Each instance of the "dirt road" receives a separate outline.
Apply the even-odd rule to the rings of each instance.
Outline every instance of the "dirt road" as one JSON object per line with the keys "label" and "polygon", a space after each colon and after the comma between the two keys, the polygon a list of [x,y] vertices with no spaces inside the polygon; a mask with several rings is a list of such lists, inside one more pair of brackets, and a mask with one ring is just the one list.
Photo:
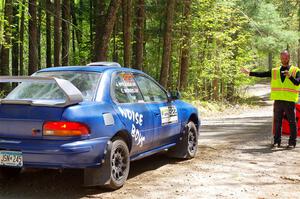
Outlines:
{"label": "dirt road", "polygon": [[283,148],[275,149],[270,148],[269,132],[271,131],[272,109],[272,103],[262,102],[262,106],[254,110],[248,110],[238,115],[231,115],[221,118],[204,118],[200,133],[199,144],[199,152],[196,158],[186,161],[181,161],[168,158],[163,154],[153,156],[132,163],[129,178],[124,187],[114,192],[98,189],[86,189],[81,187],[82,179],[82,172],[75,170],[70,170],[60,173],[52,170],[30,171],[22,173],[19,177],[0,184],[0,198],[7,198],[92,198],[261,198],[300,198],[300,145],[296,149],[288,150]]}

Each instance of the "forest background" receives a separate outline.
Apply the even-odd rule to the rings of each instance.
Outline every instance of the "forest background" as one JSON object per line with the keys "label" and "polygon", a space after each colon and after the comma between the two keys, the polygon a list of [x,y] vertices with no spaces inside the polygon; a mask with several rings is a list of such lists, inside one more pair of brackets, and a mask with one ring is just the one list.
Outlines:
{"label": "forest background", "polygon": [[180,90],[186,99],[195,100],[226,102],[232,103],[238,100],[241,87],[248,84],[253,80],[240,73],[241,66],[259,70],[267,70],[279,64],[279,52],[285,49],[290,50],[293,65],[300,66],[300,0],[153,0],[0,0],[0,75],[29,75],[42,68],[55,66],[84,65],[93,61],[115,61],[126,67],[139,69],[149,74],[169,90]]}

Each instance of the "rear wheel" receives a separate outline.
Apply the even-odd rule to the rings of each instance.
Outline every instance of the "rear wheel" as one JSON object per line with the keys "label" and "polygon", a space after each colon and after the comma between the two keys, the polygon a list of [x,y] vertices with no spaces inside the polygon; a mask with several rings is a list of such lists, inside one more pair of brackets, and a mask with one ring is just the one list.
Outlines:
{"label": "rear wheel", "polygon": [[117,189],[123,186],[128,177],[130,165],[129,152],[128,146],[122,138],[117,137],[108,143],[108,144],[104,160],[102,166],[98,168],[86,168],[84,171],[84,186],[100,186],[111,189]]}
{"label": "rear wheel", "polygon": [[126,144],[123,140],[119,139],[118,139],[114,141],[113,140],[112,147],[110,157],[111,173],[110,182],[108,185],[109,188],[116,189],[122,187],[127,179],[129,172],[130,163],[129,156],[129,152],[128,148]]}
{"label": "rear wheel", "polygon": [[189,159],[195,157],[198,147],[198,134],[197,129],[194,123],[195,122],[190,121],[189,122],[186,126],[183,132],[182,131],[182,136],[178,142],[175,147],[171,148],[168,153],[169,156],[172,157],[178,158]]}

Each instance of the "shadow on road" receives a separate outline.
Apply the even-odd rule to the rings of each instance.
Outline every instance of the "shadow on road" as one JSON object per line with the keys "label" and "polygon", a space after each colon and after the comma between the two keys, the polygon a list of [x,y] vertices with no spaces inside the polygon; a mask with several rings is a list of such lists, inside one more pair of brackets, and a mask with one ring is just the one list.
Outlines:
{"label": "shadow on road", "polygon": [[268,101],[270,97],[270,93],[258,96],[251,96],[244,99],[239,103],[242,104],[246,104],[250,105],[248,104],[259,106],[270,106],[270,101]]}
{"label": "shadow on road", "polygon": [[240,144],[240,143],[245,144],[248,142],[258,142],[263,139],[267,141],[269,140],[269,138],[272,126],[272,117],[266,117],[264,116],[260,117],[254,116],[252,117],[248,117],[238,118],[240,117],[232,118],[228,118],[224,120],[209,121],[209,124],[201,127],[200,132],[200,139],[210,139],[218,141],[221,140],[225,141],[233,145]]}
{"label": "shadow on road", "polygon": [[[4,181],[2,180],[0,183],[0,198],[10,199],[25,198],[40,198],[38,199],[53,198],[57,199],[64,198],[79,198],[86,197],[88,198],[97,196],[97,198],[101,198],[101,193],[109,192],[110,190],[98,188],[86,188],[82,186],[83,180],[83,174],[82,170],[74,169],[75,170],[70,169],[60,172],[56,170],[51,170],[46,169],[42,170],[28,170],[21,173],[18,177]],[[131,163],[131,167],[129,177],[128,179],[132,179],[141,174],[148,171],[155,170],[165,165],[170,164],[175,164],[182,161],[182,160],[167,157],[165,154],[161,153]]]}
{"label": "shadow on road", "polygon": [[176,164],[180,162],[184,161],[184,160],[173,158],[166,156],[166,154],[162,153],[154,155],[137,161],[135,161],[131,163],[131,167],[129,175],[129,179],[133,178],[143,173],[148,171],[155,170],[165,165],[170,164]]}
{"label": "shadow on road", "polygon": [[247,153],[255,155],[256,154],[265,154],[274,153],[287,150],[289,150],[284,147],[276,148],[272,148],[270,144],[268,145],[262,145],[252,148],[244,149],[240,149],[242,153]]}

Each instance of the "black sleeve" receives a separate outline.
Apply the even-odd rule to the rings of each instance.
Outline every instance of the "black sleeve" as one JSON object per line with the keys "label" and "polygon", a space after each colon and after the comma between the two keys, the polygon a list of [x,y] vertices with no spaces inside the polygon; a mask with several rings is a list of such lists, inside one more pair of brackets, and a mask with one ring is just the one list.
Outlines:
{"label": "black sleeve", "polygon": [[289,79],[293,82],[294,85],[298,86],[300,83],[300,73],[299,70],[296,74],[296,77],[295,78],[291,76]]}
{"label": "black sleeve", "polygon": [[262,72],[251,72],[250,71],[249,76],[260,77],[271,77],[271,69],[270,71]]}

